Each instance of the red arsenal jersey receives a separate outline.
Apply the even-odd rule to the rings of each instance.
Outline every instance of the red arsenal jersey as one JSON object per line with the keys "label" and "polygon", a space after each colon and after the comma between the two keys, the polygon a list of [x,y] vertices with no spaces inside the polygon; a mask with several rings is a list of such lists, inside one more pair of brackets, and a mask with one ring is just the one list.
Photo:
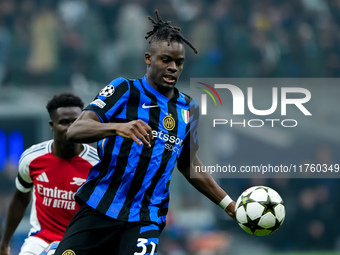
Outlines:
{"label": "red arsenal jersey", "polygon": [[74,195],[78,189],[86,180],[92,166],[96,164],[99,160],[95,148],[87,144],[83,144],[84,150],[77,156],[70,159],[64,159],[58,158],[52,154],[51,147],[53,140],[50,140],[31,147],[24,151],[19,162],[19,173],[16,179],[16,188],[22,192],[30,192],[33,188],[33,200],[30,218],[32,227],[28,236],[36,236],[48,242],[57,241],[61,240],[68,224],[75,213],[79,209],[79,205],[74,201]]}

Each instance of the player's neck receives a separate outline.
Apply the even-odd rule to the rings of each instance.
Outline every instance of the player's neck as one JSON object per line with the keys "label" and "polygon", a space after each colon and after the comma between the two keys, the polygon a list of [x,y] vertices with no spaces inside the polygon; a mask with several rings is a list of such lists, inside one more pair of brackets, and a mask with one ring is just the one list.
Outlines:
{"label": "player's neck", "polygon": [[173,87],[163,87],[156,84],[151,77],[147,74],[146,75],[147,78],[146,78],[148,85],[162,95],[170,100],[171,99],[175,96],[175,88]]}
{"label": "player's neck", "polygon": [[54,141],[52,145],[52,151],[53,155],[59,158],[65,159],[69,159],[75,157],[79,155],[83,149],[83,145],[81,144],[58,143],[59,142]]}

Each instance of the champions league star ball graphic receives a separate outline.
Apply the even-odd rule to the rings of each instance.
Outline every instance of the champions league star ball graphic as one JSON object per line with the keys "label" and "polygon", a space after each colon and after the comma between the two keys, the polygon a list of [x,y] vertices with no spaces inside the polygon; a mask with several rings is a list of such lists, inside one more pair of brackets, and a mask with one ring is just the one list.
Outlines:
{"label": "champions league star ball graphic", "polygon": [[99,95],[106,97],[110,97],[114,93],[115,89],[113,85],[108,85],[104,87],[99,93]]}
{"label": "champions league star ball graphic", "polygon": [[285,216],[285,208],[284,203],[282,199],[278,193],[270,187],[262,186],[254,186],[246,190],[241,194],[236,202],[236,219],[241,228],[248,233],[252,235],[259,236],[263,236],[268,235],[272,233],[278,229],[282,224],[284,220]]}

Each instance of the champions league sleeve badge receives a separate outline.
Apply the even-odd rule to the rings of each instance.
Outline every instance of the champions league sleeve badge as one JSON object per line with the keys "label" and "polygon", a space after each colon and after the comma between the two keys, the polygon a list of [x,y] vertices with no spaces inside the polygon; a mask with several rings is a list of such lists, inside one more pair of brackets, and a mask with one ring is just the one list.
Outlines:
{"label": "champions league sleeve badge", "polygon": [[99,93],[100,96],[109,97],[112,95],[113,95],[113,94],[115,90],[114,86],[109,84],[110,85],[105,86]]}
{"label": "champions league sleeve badge", "polygon": [[98,99],[94,100],[94,101],[90,103],[90,105],[94,105],[102,109],[105,107],[106,103],[100,99]]}

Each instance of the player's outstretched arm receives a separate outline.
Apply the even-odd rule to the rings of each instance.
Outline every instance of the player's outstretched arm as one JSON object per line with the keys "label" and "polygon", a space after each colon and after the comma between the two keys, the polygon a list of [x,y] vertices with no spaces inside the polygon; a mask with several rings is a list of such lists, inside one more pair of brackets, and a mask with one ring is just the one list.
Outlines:
{"label": "player's outstretched arm", "polygon": [[102,123],[96,113],[92,111],[83,111],[81,115],[77,119],[69,128],[66,135],[68,141],[80,143],[92,143],[111,136],[117,135],[121,136],[125,138],[129,138],[133,140],[140,145],[144,144],[150,147],[150,139],[153,139],[151,127],[141,120],[137,120],[131,121],[127,123]]}
{"label": "player's outstretched arm", "polygon": [[[184,163],[179,161],[177,166],[179,170],[184,176],[188,181],[190,183],[199,191],[213,202],[218,205],[224,208],[225,211],[231,218],[236,219],[235,212],[235,202],[231,200],[227,194],[216,182],[208,173],[198,172],[194,172],[195,166],[204,167],[197,155],[195,155],[190,165]],[[187,163],[189,161],[186,159]]]}
{"label": "player's outstretched arm", "polygon": [[0,244],[0,255],[10,255],[10,246],[9,248],[10,241],[17,227],[21,221],[25,214],[28,205],[29,205],[31,198],[31,192],[25,193],[22,192],[18,190],[16,190],[10,203],[10,205],[8,211],[6,222],[4,229],[4,230]]}

